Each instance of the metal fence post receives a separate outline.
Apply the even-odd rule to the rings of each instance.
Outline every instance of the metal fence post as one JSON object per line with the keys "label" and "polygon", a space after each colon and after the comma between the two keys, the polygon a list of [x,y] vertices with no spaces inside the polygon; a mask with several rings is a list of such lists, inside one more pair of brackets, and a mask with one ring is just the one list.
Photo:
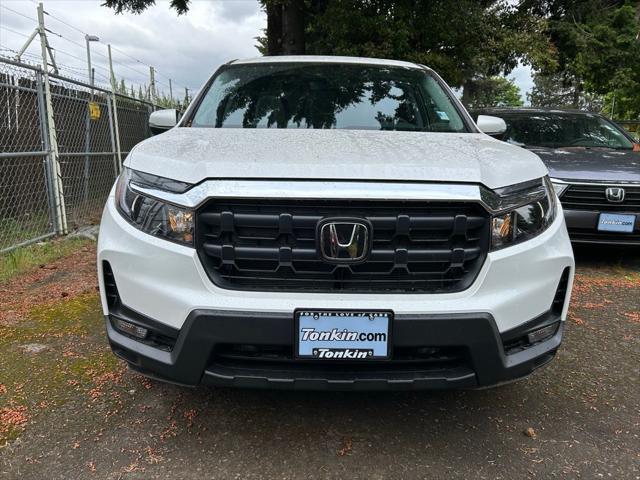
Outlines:
{"label": "metal fence post", "polygon": [[91,138],[90,104],[93,100],[93,96],[89,99],[88,97],[85,112],[85,143],[84,147],[87,154],[84,158],[84,168],[83,191],[83,195],[84,203],[86,204],[88,200],[88,190],[90,161],[89,154],[91,150],[90,138]]}
{"label": "metal fence post", "polygon": [[108,45],[108,54],[111,88],[111,99],[113,103],[113,113],[116,148],[118,163],[118,167],[116,171],[116,175],[119,174],[122,167],[122,155],[120,143],[120,138],[118,118],[118,109],[116,91],[116,81],[113,67],[111,45]]}
{"label": "metal fence post", "polygon": [[49,136],[49,142],[51,161],[53,168],[52,183],[56,217],[56,229],[57,233],[62,234],[68,233],[66,210],[59,158],[59,153],[55,125],[51,91],[47,61],[47,46],[44,25],[44,14],[41,3],[38,8],[38,17],[40,32],[42,60],[43,62],[42,71],[44,82],[44,95],[46,107],[46,123]]}
{"label": "metal fence post", "polygon": [[54,233],[57,231],[57,226],[59,222],[56,211],[54,193],[54,176],[53,161],[50,147],[44,96],[42,74],[36,71],[37,103],[40,131],[43,150],[46,154],[43,159],[45,176],[45,187],[49,210],[49,215],[51,227]]}
{"label": "metal fence post", "polygon": [[114,132],[114,120],[113,108],[110,99],[106,95],[106,101],[108,109],[109,121],[109,128],[110,138],[112,149],[113,155],[114,173],[116,177],[119,175],[119,165]]}

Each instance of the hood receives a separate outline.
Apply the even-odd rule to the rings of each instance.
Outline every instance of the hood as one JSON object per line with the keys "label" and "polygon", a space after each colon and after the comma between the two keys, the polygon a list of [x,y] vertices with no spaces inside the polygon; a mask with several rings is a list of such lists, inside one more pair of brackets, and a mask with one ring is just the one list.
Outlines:
{"label": "hood", "polygon": [[531,147],[530,150],[538,155],[546,165],[550,172],[550,177],[567,180],[614,182],[640,182],[640,152],[634,152],[630,150],[619,150],[599,148],[569,147],[553,149],[551,148]]}
{"label": "hood", "polygon": [[418,181],[481,183],[490,188],[497,188],[529,180],[546,175],[547,171],[536,155],[523,149],[493,139],[483,134],[472,134],[345,130],[243,129],[175,128],[166,133],[147,139],[133,149],[125,164],[133,169],[190,183],[197,183],[207,178],[232,179],[280,179]]}

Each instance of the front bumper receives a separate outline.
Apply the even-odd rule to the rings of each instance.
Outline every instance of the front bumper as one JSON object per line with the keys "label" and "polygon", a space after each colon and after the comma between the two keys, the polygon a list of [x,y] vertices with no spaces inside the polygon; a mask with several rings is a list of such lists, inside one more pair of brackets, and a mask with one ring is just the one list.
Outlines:
{"label": "front bumper", "polygon": [[575,243],[582,243],[639,246],[640,244],[640,214],[631,212],[613,212],[619,213],[635,215],[636,219],[634,231],[630,233],[621,233],[598,231],[597,227],[601,211],[581,210],[565,209],[564,211],[567,227],[571,241]]}
{"label": "front bumper", "polygon": [[[114,352],[139,372],[173,382],[188,385],[205,384],[256,387],[314,389],[342,389],[442,388],[490,386],[525,376],[552,359],[560,343],[570,295],[574,269],[573,252],[561,213],[547,230],[534,239],[489,254],[473,285],[462,292],[443,294],[370,294],[263,292],[228,290],[215,286],[207,276],[194,249],[171,243],[138,231],[123,219],[115,208],[113,198],[109,198],[103,215],[98,246],[98,265],[101,296],[109,340]],[[392,328],[393,348],[396,353],[423,348],[434,349],[447,358],[394,358],[387,362],[330,365],[312,361],[292,360],[294,311],[301,308],[310,309],[392,310],[395,314]],[[115,316],[130,320],[159,331],[159,338],[174,338],[169,348],[140,342],[116,330],[112,322]],[[559,325],[553,336],[539,343],[514,350],[507,347],[506,339],[523,330],[550,320]],[[118,304],[110,307],[104,281],[104,266],[109,264],[118,292]],[[247,346],[275,357],[251,359],[233,352],[236,346]],[[558,309],[552,310],[562,275],[568,279]]]}
{"label": "front bumper", "polygon": [[[171,346],[164,350],[143,344],[114,328],[115,317],[152,328],[158,325],[123,306],[106,317],[108,337],[114,353],[126,361],[134,371],[162,380],[189,386],[203,385],[261,388],[360,390],[471,388],[496,385],[526,376],[552,359],[561,341],[564,323],[550,312],[526,324],[526,328],[500,335],[490,314],[426,315],[399,315],[395,317],[393,327],[393,352],[391,360],[378,362],[340,363],[293,359],[294,324],[292,315],[204,310],[195,310],[190,314],[181,330],[177,332]],[[508,347],[528,331],[549,324],[558,326],[555,334],[543,341],[525,347]],[[415,351],[427,345],[430,353],[417,357],[402,356],[399,352]],[[230,349],[230,345],[252,347]]]}

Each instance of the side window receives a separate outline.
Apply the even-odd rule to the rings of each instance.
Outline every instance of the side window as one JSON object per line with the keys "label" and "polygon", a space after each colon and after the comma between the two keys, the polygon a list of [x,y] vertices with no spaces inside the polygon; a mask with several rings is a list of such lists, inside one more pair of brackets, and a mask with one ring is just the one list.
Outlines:
{"label": "side window", "polygon": [[604,139],[608,145],[614,148],[620,148],[624,146],[624,141],[625,139],[620,132],[617,131],[614,127],[606,123],[601,125],[601,134]]}

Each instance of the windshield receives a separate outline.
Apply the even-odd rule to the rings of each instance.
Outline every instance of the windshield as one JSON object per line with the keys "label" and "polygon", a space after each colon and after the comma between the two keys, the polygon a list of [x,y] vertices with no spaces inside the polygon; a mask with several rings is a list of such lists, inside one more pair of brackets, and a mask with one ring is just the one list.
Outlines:
{"label": "windshield", "polygon": [[223,128],[290,128],[459,132],[467,131],[465,124],[448,96],[435,78],[425,70],[396,67],[349,64],[321,64],[315,63],[275,64],[231,65],[218,74],[209,88],[192,118],[191,126]]}
{"label": "windshield", "polygon": [[505,121],[508,127],[503,139],[508,142],[523,146],[538,146],[555,148],[562,147],[602,147],[616,149],[633,149],[633,144],[615,125],[600,116],[592,114],[566,114],[550,113],[512,114],[499,114]]}

